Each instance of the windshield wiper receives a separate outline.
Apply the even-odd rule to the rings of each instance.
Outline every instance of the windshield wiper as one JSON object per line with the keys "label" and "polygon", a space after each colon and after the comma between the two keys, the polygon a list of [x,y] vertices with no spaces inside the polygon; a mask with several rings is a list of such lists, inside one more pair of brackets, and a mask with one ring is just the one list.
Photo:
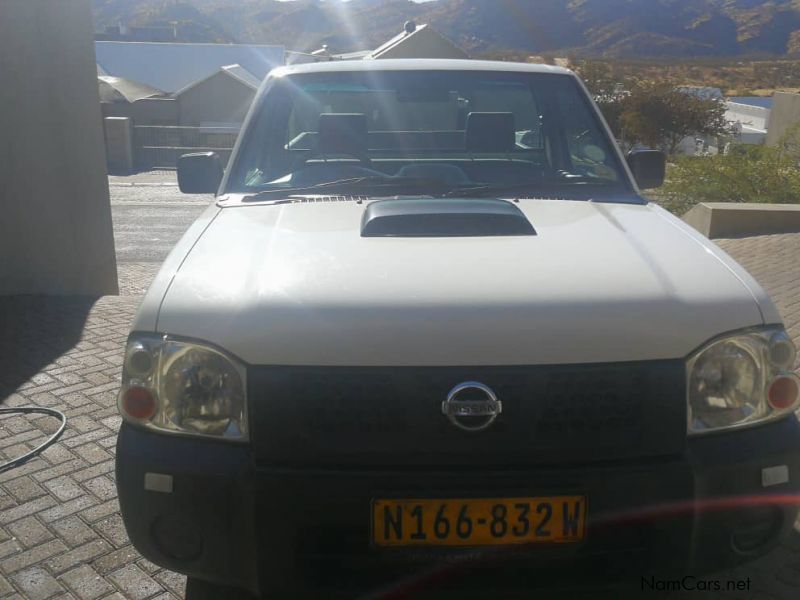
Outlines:
{"label": "windshield wiper", "polygon": [[426,194],[439,194],[453,189],[455,187],[442,180],[413,177],[371,176],[365,176],[331,181],[304,187],[269,189],[244,197],[242,201],[255,201],[301,195],[311,195],[321,192],[330,192],[334,190],[345,192],[383,192],[411,187],[417,192],[422,192]]}
{"label": "windshield wiper", "polygon": [[544,197],[563,194],[565,188],[574,190],[590,188],[594,185],[605,188],[617,186],[618,182],[585,177],[573,177],[568,179],[521,184],[491,184],[451,189],[441,195],[443,197],[481,197],[494,196],[506,193],[519,193],[529,196]]}
{"label": "windshield wiper", "polygon": [[336,192],[358,195],[377,195],[391,192],[406,191],[411,188],[413,192],[444,198],[450,197],[475,198],[499,195],[505,193],[523,193],[527,195],[546,196],[562,194],[565,188],[574,190],[596,186],[609,187],[616,186],[618,182],[581,176],[572,177],[534,183],[499,184],[488,184],[478,185],[470,183],[452,184],[443,180],[416,177],[376,176],[366,176],[329,181],[309,186],[268,189],[244,197],[243,201],[248,202],[277,199],[288,200],[293,196]]}

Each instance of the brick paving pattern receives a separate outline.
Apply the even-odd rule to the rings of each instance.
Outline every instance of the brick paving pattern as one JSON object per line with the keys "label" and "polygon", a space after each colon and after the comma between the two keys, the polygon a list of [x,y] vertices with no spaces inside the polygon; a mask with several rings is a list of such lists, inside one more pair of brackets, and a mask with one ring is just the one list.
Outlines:
{"label": "brick paving pattern", "polygon": [[[115,405],[124,341],[141,293],[154,273],[152,265],[120,264],[121,277],[137,295],[101,298],[95,302],[78,299],[0,298],[0,393],[4,406],[38,405],[58,408],[67,414],[68,426],[59,442],[25,465],[0,475],[0,596],[32,598],[183,598],[183,579],[158,568],[138,556],[128,540],[119,513],[113,470],[116,434],[120,421]],[[57,419],[44,416],[14,416],[0,419],[0,462],[15,457],[38,444],[58,426]]]}
{"label": "brick paving pattern", "polygon": [[[120,264],[121,296],[90,300],[29,297],[0,298],[0,398],[4,406],[37,405],[57,408],[67,413],[68,426],[61,440],[39,457],[16,469],[0,474],[0,598],[64,599],[164,599],[184,597],[185,578],[162,569],[141,558],[129,543],[120,518],[113,473],[116,434],[120,421],[115,404],[124,340],[141,295],[158,268],[156,263],[124,262]],[[772,294],[795,338],[800,342],[800,234],[719,241],[721,246],[754,274]],[[704,598],[788,599],[800,597],[800,535],[796,535],[775,552],[751,565],[717,576],[721,578],[751,578],[755,587],[745,595],[694,594]],[[0,462],[18,456],[39,443],[58,426],[55,419],[43,416],[15,416],[0,418]]]}
{"label": "brick paving pattern", "polygon": [[755,277],[774,301],[782,316],[789,332],[800,348],[800,234],[776,234],[737,239],[714,240],[718,245],[727,252]]}
{"label": "brick paving pattern", "polygon": [[146,291],[160,268],[160,264],[152,263],[137,262],[135,263],[118,264],[118,270],[119,292],[120,296],[142,296]]}

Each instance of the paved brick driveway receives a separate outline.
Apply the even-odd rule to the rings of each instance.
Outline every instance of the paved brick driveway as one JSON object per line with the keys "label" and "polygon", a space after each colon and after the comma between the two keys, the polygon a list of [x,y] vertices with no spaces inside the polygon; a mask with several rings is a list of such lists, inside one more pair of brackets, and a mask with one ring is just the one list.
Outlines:
{"label": "paved brick driveway", "polygon": [[780,311],[789,332],[800,347],[800,234],[784,234],[778,235],[759,236],[739,239],[716,240],[716,243],[732,256],[757,279],[774,301]]}
{"label": "paved brick driveway", "polygon": [[[158,266],[152,263],[120,263],[121,297],[104,297],[95,302],[76,299],[0,298],[0,398],[5,406],[30,405],[53,406],[65,411],[70,423],[60,442],[26,465],[0,475],[0,598],[161,599],[183,597],[184,578],[159,568],[138,556],[128,541],[118,511],[113,475],[114,444],[119,421],[114,402],[120,370],[122,346],[139,299]],[[720,241],[720,245],[746,266],[773,295],[794,336],[800,341],[800,234]],[[723,574],[719,578],[752,578],[755,590],[747,594],[727,596],[699,592],[696,597],[783,599],[800,597],[800,534],[771,555],[746,568]],[[57,424],[49,417],[14,417],[0,419],[0,462],[20,454],[39,443]]]}

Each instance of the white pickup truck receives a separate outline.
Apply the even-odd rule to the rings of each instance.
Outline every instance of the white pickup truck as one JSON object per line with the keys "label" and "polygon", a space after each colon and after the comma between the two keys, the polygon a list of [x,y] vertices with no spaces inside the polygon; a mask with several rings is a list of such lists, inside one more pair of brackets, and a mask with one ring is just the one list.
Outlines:
{"label": "white pickup truck", "polygon": [[795,350],[771,301],[749,275],[715,245],[639,194],[662,183],[666,159],[656,150],[622,155],[582,82],[566,69],[526,64],[431,60],[336,62],[278,68],[262,84],[225,173],[215,153],[184,156],[177,175],[183,192],[216,194],[216,200],[176,245],[147,294],[129,335],[119,405],[124,420],[117,447],[117,478],[122,515],[132,542],[151,562],[189,575],[188,597],[351,598],[370,593],[442,595],[456,589],[499,597],[535,589],[655,572],[702,573],[762,556],[793,527],[800,476],[800,438]]}

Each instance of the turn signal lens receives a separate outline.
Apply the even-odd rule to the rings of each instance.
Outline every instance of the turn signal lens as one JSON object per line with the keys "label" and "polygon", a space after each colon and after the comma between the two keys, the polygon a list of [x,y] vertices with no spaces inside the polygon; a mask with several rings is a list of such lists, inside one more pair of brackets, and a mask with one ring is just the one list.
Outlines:
{"label": "turn signal lens", "polygon": [[133,419],[142,420],[147,420],[153,417],[156,411],[156,404],[155,399],[151,391],[146,388],[137,386],[134,386],[127,389],[124,393],[122,400],[122,408],[125,413]]}
{"label": "turn signal lens", "polygon": [[800,382],[796,376],[790,375],[778,377],[772,381],[769,388],[768,395],[769,404],[774,408],[780,410],[786,410],[794,407],[800,398]]}

